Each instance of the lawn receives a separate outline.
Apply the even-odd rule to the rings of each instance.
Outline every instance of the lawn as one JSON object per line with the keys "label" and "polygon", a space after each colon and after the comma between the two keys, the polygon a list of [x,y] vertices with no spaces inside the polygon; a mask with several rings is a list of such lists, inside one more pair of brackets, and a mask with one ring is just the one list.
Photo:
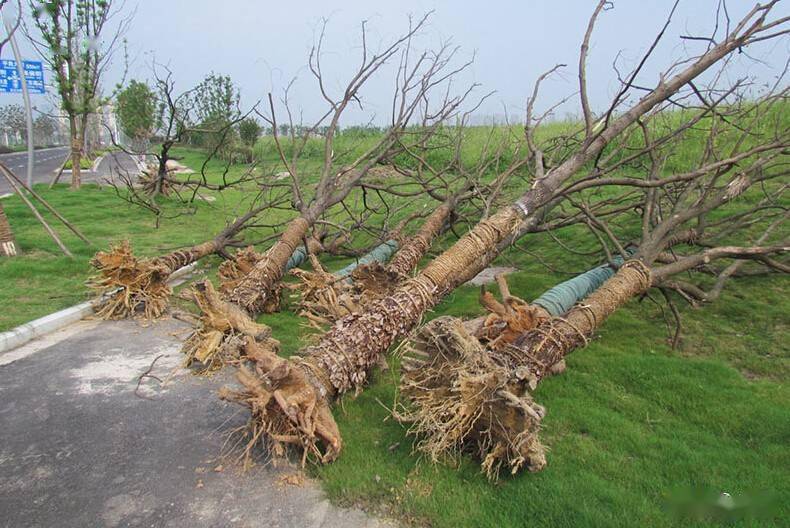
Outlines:
{"label": "lawn", "polygon": [[[377,372],[370,387],[357,398],[347,397],[334,409],[346,445],[339,461],[312,470],[334,502],[354,504],[401,519],[436,526],[630,526],[705,525],[686,516],[689,503],[714,500],[722,491],[731,494],[737,506],[732,517],[708,523],[734,522],[738,525],[771,526],[786,522],[790,515],[790,415],[788,322],[790,283],[786,277],[752,278],[732,284],[715,304],[698,310],[682,305],[684,331],[678,351],[667,345],[667,327],[659,306],[650,299],[631,303],[608,320],[593,343],[569,357],[567,372],[543,382],[534,396],[548,411],[541,438],[550,448],[547,468],[540,473],[505,476],[495,485],[485,479],[475,461],[466,456],[435,466],[413,454],[405,429],[391,418],[387,409],[394,405],[398,358],[389,358],[390,369]],[[77,259],[64,258],[16,196],[2,201],[24,256],[0,260],[0,331],[90,297],[84,282],[90,271],[88,261],[93,252],[127,237],[140,255],[152,255],[206,240],[239,211],[243,190],[225,191],[212,202],[198,201],[192,211],[164,200],[169,215],[156,230],[153,217],[120,199],[112,189],[88,185],[75,192],[62,185],[50,191],[41,186],[36,188],[91,239],[96,247],[87,247],[73,236],[63,235]],[[533,256],[513,247],[496,261],[519,268],[510,278],[512,292],[526,299],[535,298],[545,289],[569,276],[544,269]],[[281,313],[262,317],[282,342],[285,354],[292,354],[303,344],[308,332],[287,306]],[[594,263],[569,256],[549,238],[533,235],[523,241],[530,251],[563,270],[580,271]],[[446,314],[461,316],[480,315],[476,288],[462,286],[437,307],[430,317]],[[199,170],[203,156],[199,151],[179,150],[183,163]],[[221,163],[213,161],[207,166],[212,178],[220,177]],[[201,264],[211,277],[219,259],[212,258]],[[266,218],[271,224],[284,220],[289,213],[278,211]],[[324,259],[330,270],[345,264],[345,259]],[[569,229],[560,236],[574,241],[579,233]],[[229,174],[239,174],[246,168],[236,165]],[[450,235],[439,246],[453,243]]]}

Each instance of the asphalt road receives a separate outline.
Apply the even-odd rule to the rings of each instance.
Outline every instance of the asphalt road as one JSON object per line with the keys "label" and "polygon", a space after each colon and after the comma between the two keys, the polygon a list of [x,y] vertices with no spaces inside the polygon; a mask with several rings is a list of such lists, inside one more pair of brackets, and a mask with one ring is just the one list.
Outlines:
{"label": "asphalt road", "polygon": [[[34,164],[33,183],[49,183],[53,175],[54,171],[58,170],[69,151],[69,147],[55,147],[57,148],[38,150],[34,151]],[[17,153],[5,154],[0,155],[0,162],[4,163],[13,173],[23,181],[26,181],[27,167],[27,152],[21,152]],[[0,178],[0,195],[13,191],[5,178]]]}
{"label": "asphalt road", "polygon": [[[382,527],[382,522],[358,510],[332,506],[314,482],[285,479],[297,474],[295,468],[260,465],[242,475],[232,459],[220,456],[230,430],[244,424],[248,414],[239,406],[218,400],[216,389],[233,381],[229,372],[201,378],[180,367],[180,346],[185,324],[170,320],[144,327],[132,321],[84,321],[0,356],[0,527],[207,527]],[[139,376],[148,370],[153,377],[144,378],[135,392]]]}
{"label": "asphalt road", "polygon": [[[108,178],[117,177],[118,171],[137,173],[137,166],[131,156],[122,152],[111,152],[105,156],[99,165],[96,172],[83,170],[81,174],[83,182],[102,182]],[[69,152],[69,147],[55,147],[57,148],[38,150],[34,152],[34,161],[33,184],[49,183]],[[0,160],[21,179],[25,182],[27,171],[27,152],[0,155]],[[0,195],[14,191],[4,178],[0,178]],[[70,173],[64,173],[61,177],[60,183],[70,183]]]}

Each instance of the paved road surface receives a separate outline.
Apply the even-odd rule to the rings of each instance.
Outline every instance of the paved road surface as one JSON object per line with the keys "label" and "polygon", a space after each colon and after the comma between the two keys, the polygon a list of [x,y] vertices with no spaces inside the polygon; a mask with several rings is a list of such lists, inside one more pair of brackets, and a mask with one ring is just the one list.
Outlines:
{"label": "paved road surface", "polygon": [[[295,486],[283,482],[282,475],[293,475],[296,469],[260,466],[241,476],[233,463],[219,457],[228,430],[244,423],[247,415],[236,405],[218,400],[215,390],[230,380],[229,372],[209,378],[196,377],[180,367],[180,340],[172,334],[185,331],[184,324],[169,320],[145,328],[132,321],[109,322],[83,321],[42,340],[0,355],[0,527],[116,527],[125,526],[168,527],[358,527],[383,525],[359,510],[337,508],[329,504],[314,482]],[[137,378],[160,356],[151,373],[163,380],[173,376],[164,388],[153,378],[143,379],[139,397],[134,394]]]}
{"label": "paved road surface", "polygon": [[[112,152],[105,156],[96,172],[82,170],[82,182],[101,182],[110,177],[116,176],[119,170],[137,174],[137,166],[129,155],[122,152]],[[33,153],[35,157],[33,179],[34,184],[41,183],[49,183],[69,152],[69,147],[58,147],[50,149],[38,150]],[[27,152],[0,155],[0,160],[4,163],[21,179],[25,182],[27,171]],[[13,192],[11,187],[4,178],[0,178],[0,195]],[[66,173],[61,176],[60,183],[70,183],[70,173]]]}
{"label": "paved road surface", "polygon": [[[58,170],[69,151],[69,147],[55,147],[57,148],[38,150],[34,151],[34,164],[33,183],[47,183],[51,180],[54,171]],[[17,153],[5,154],[0,155],[0,160],[23,181],[25,181],[27,172],[27,152],[21,152]],[[13,191],[5,178],[0,178],[0,195]]]}

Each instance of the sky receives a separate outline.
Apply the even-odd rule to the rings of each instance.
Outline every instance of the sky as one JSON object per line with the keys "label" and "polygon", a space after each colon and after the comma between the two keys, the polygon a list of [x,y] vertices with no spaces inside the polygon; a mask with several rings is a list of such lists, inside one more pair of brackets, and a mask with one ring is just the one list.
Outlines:
{"label": "sky", "polygon": [[[473,82],[481,85],[475,92],[477,97],[495,91],[476,112],[480,116],[507,115],[523,118],[527,98],[538,75],[560,62],[568,65],[545,83],[535,107],[545,109],[576,91],[579,48],[595,0],[489,0],[483,1],[417,0],[381,1],[369,0],[276,1],[247,0],[126,0],[122,13],[135,13],[127,37],[130,60],[127,78],[150,79],[152,59],[168,64],[180,89],[193,87],[210,71],[231,76],[241,91],[243,107],[248,108],[272,92],[278,102],[289,80],[296,78],[290,97],[295,114],[308,123],[325,109],[315,82],[305,65],[323,18],[328,19],[324,52],[324,70],[330,94],[338,94],[358,63],[361,49],[360,23],[367,20],[369,46],[374,50],[395,38],[408,27],[408,16],[434,12],[415,43],[418,48],[434,49],[448,40],[459,47],[458,65],[474,57],[474,64],[455,79],[453,89],[460,92]],[[626,71],[633,67],[661,28],[674,2],[667,0],[616,0],[612,9],[602,13],[591,40],[588,64],[588,91],[593,110],[604,111],[618,85],[613,62]],[[681,0],[664,39],[646,67],[640,81],[653,87],[660,72],[678,59],[700,51],[705,44],[679,39],[681,35],[709,35],[715,26],[718,0]],[[757,84],[771,82],[790,55],[790,38],[757,45],[746,54],[735,56],[724,80],[750,76]],[[355,107],[343,119],[345,125],[372,121],[383,124],[389,117],[395,65],[381,70],[361,92],[362,109]],[[735,20],[755,3],[749,0],[731,0],[726,4],[731,20]],[[123,63],[119,54],[104,84],[106,91],[121,79]],[[578,96],[556,111],[558,119],[579,113]],[[778,6],[776,16],[790,15],[790,2],[785,0]],[[0,104],[7,104],[20,96],[1,94]],[[35,55],[23,37],[20,42],[26,56]],[[11,47],[4,47],[3,58],[10,58]],[[40,97],[33,104],[46,105]]]}

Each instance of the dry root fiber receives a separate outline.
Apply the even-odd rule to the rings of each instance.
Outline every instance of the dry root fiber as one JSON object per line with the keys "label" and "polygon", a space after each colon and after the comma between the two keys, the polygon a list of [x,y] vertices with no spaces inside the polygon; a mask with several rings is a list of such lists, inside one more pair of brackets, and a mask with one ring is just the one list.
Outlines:
{"label": "dry root fiber", "polygon": [[260,347],[265,348],[276,354],[279,350],[279,342],[271,337],[271,329],[267,326],[256,322],[250,318],[248,314],[235,305],[222,300],[210,281],[205,281],[196,285],[193,290],[194,299],[202,311],[202,315],[199,326],[186,341],[182,350],[186,356],[184,365],[189,366],[196,362],[201,363],[203,372],[216,370],[227,364],[238,363],[242,356],[243,345],[246,339],[251,339],[258,343]]}
{"label": "dry root fiber", "polygon": [[151,259],[139,259],[134,256],[128,241],[115,246],[108,252],[98,252],[90,262],[99,273],[88,281],[89,286],[104,295],[96,304],[95,309],[98,316],[105,319],[119,319],[131,316],[142,316],[148,319],[160,317],[165,311],[172,291],[167,283],[173,272],[200,259],[216,251],[224,245],[226,238],[222,236],[191,247],[182,249]]}
{"label": "dry root fiber", "polygon": [[640,261],[630,261],[623,265],[616,274],[563,317],[554,317],[498,348],[483,346],[462,321],[448,317],[436,319],[420,330],[405,354],[400,389],[409,405],[399,417],[411,423],[410,432],[420,437],[416,448],[436,460],[444,453],[470,450],[481,458],[483,469],[490,478],[495,478],[504,466],[514,473],[525,467],[533,472],[545,466],[545,451],[538,439],[540,423],[546,411],[534,402],[530,394],[542,378],[553,373],[553,368],[570,352],[587,344],[589,338],[608,316],[630,299],[648,289],[651,283],[650,272]]}
{"label": "dry root fiber", "polygon": [[339,319],[359,309],[359,303],[352,284],[344,277],[338,277],[326,271],[314,255],[309,256],[314,271],[294,269],[289,272],[301,281],[292,288],[299,291],[300,299],[299,304],[300,308],[299,315],[306,318],[312,327],[319,329],[332,324]]}
{"label": "dry root fiber", "polygon": [[545,413],[544,409],[533,401],[527,390],[529,381],[520,379],[494,360],[478,339],[468,333],[460,318],[441,317],[424,326],[417,334],[404,358],[400,393],[409,401],[409,406],[397,416],[410,424],[409,433],[419,436],[416,449],[438,462],[444,455],[471,452],[482,460],[482,467],[489,478],[496,478],[504,466],[514,473],[524,468],[537,472],[546,465],[545,450],[538,438],[541,421]]}
{"label": "dry root fiber", "polygon": [[[158,169],[156,166],[142,171],[138,178],[138,183],[143,190],[143,192],[149,195],[154,195],[157,191],[157,185],[159,178]],[[162,177],[161,184],[159,191],[163,196],[168,196],[183,185],[174,179],[168,174],[167,174]]]}
{"label": "dry root fiber", "polygon": [[293,268],[290,273],[301,280],[292,289],[298,290],[300,299],[299,303],[300,309],[299,315],[306,318],[311,326],[317,329],[322,329],[333,324],[340,319],[359,310],[367,303],[381,298],[392,292],[399,283],[407,277],[391,271],[380,262],[376,261],[357,266],[349,276],[339,276],[326,271],[316,257],[310,255],[313,272]]}
{"label": "dry root fiber", "polygon": [[550,320],[550,315],[540,306],[532,305],[521,299],[511,295],[504,275],[498,275],[496,279],[503,302],[498,301],[492,294],[484,289],[481,292],[480,303],[490,314],[480,321],[476,320],[471,324],[467,323],[467,327],[475,337],[491,349],[498,350],[507,346],[515,340],[524,332],[533,329],[543,322]]}
{"label": "dry root fiber", "polygon": [[121,319],[133,316],[140,316],[151,319],[160,317],[165,311],[172,291],[167,282],[172,272],[167,264],[156,259],[139,259],[133,255],[129,242],[125,241],[106,252],[98,252],[91,261],[92,266],[98,270],[98,274],[88,281],[89,286],[105,296],[98,300],[94,308],[99,317],[105,319]]}
{"label": "dry root fiber", "polygon": [[263,346],[251,337],[246,337],[244,351],[248,366],[242,366],[236,376],[243,388],[242,392],[222,388],[220,398],[247,406],[251,412],[245,454],[245,459],[249,460],[255,447],[260,444],[274,456],[285,456],[288,447],[297,447],[301,450],[303,466],[309,459],[323,463],[335,460],[341,449],[341,437],[327,402],[325,386],[315,376],[315,368],[306,360],[290,361],[279,357],[269,348]]}
{"label": "dry root fiber", "polygon": [[[253,412],[248,430],[252,441],[277,442],[281,445],[300,445],[306,454],[322,452],[322,460],[329,460],[337,456],[341,443],[329,410],[329,404],[335,397],[351,390],[361,390],[374,366],[380,364],[381,357],[395,342],[408,334],[419,322],[427,310],[455,285],[472,277],[489,262],[496,250],[496,244],[515,230],[521,214],[515,209],[508,209],[483,221],[445,253],[431,262],[421,273],[398,286],[392,293],[365,306],[364,310],[349,315],[337,321],[322,337],[319,342],[303,349],[301,357],[291,357],[282,369],[305,379],[294,386],[293,393],[300,394],[304,388],[308,396],[293,398],[276,405],[271,402],[274,391],[266,388],[271,373],[279,367],[256,362],[256,370],[247,369],[240,374],[240,380],[246,389],[241,393],[225,392],[227,398],[248,406]],[[300,422],[300,414],[312,418],[309,424]],[[323,452],[314,446],[318,442],[325,444]],[[294,384],[284,384],[290,391]]]}

